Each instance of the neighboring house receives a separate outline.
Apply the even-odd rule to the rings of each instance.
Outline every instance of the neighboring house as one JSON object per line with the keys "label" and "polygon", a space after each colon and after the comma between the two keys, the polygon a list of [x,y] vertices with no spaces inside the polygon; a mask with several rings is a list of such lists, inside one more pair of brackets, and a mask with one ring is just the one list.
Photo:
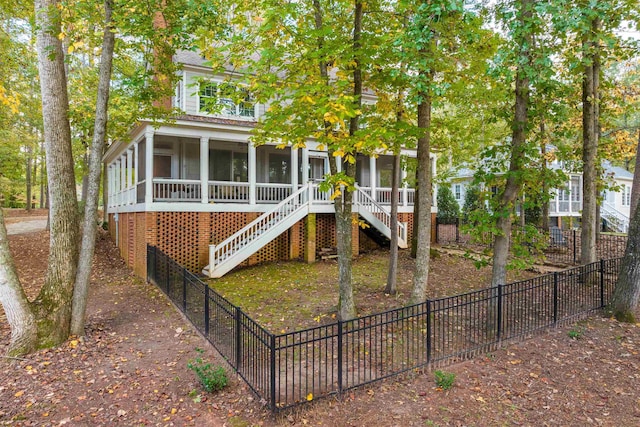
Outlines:
{"label": "neighboring house", "polygon": [[[265,106],[254,102],[248,92],[242,99],[225,97],[226,90],[233,82],[230,75],[213,75],[200,56],[191,52],[182,52],[175,59],[185,64],[172,103],[185,113],[169,123],[154,126],[151,122],[141,121],[130,133],[130,140],[112,143],[103,159],[107,167],[109,228],[125,260],[143,277],[146,272],[146,245],[155,245],[193,272],[203,270],[213,277],[219,277],[238,265],[249,265],[265,261],[296,259],[315,260],[317,251],[336,245],[334,209],[328,193],[320,192],[317,184],[329,170],[327,153],[310,139],[303,149],[280,148],[270,145],[256,147],[249,142],[252,129],[265,111]],[[389,238],[392,156],[382,154],[376,157],[357,156],[357,190],[354,196],[353,213],[370,226],[359,229],[355,221],[353,228],[353,250],[355,254]],[[404,186],[399,193],[399,245],[405,248],[412,233],[415,189]],[[206,107],[215,104],[224,107],[215,114],[206,113]],[[415,157],[415,150],[403,150],[403,155]]]}
{"label": "neighboring house", "polygon": [[[612,231],[627,232],[629,223],[631,191],[633,178],[633,174],[622,168],[611,165],[610,161],[604,161],[603,166],[606,182],[610,188],[603,192],[600,207],[601,217],[605,226]],[[548,167],[563,170],[568,178],[566,186],[552,190],[553,196],[549,203],[549,225],[567,228],[576,225],[573,219],[580,220],[582,210],[582,174],[574,172],[567,168],[563,162],[555,160]],[[449,181],[453,194],[461,209],[464,205],[466,194],[474,178],[475,171],[462,167]]]}

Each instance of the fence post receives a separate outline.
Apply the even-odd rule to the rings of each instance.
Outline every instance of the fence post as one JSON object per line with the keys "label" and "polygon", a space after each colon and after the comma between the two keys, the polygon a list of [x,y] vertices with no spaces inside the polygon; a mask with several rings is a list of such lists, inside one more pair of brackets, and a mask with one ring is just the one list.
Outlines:
{"label": "fence post", "polygon": [[574,229],[573,232],[573,264],[576,264],[577,262],[577,245],[576,240],[577,234],[577,230]]}
{"label": "fence post", "polygon": [[235,359],[236,371],[240,372],[241,359],[242,355],[241,342],[241,316],[242,312],[240,307],[236,307],[235,316],[236,331],[235,338],[235,348],[236,350]]}
{"label": "fence post", "polygon": [[205,336],[209,339],[210,320],[209,291],[209,285],[205,283],[205,287],[204,298],[205,298],[204,305],[204,310]]}
{"label": "fence post", "polygon": [[155,245],[153,248],[153,254],[154,252],[153,259],[153,275],[154,282],[158,288],[160,284],[158,278],[158,261],[157,248]]}
{"label": "fence post", "polygon": [[166,275],[165,288],[165,292],[169,297],[170,293],[170,283],[169,264],[169,256],[165,255],[165,271]]}
{"label": "fence post", "polygon": [[427,311],[426,312],[427,319],[426,320],[426,335],[427,333],[426,342],[426,349],[427,353],[426,357],[427,359],[426,361],[428,365],[431,361],[432,343],[431,337],[432,327],[431,313],[432,315],[432,306],[431,308],[432,301],[429,299],[427,299],[426,304]]}
{"label": "fence post", "polygon": [[605,260],[601,258],[600,263],[600,308],[604,308],[606,304],[604,299],[605,289],[604,271],[605,269]]}
{"label": "fence post", "polygon": [[558,317],[558,273],[554,271],[553,276],[554,280],[553,281],[553,321],[554,327],[557,323]]}
{"label": "fence post", "polygon": [[459,217],[457,217],[456,220],[456,243],[459,243],[460,241],[460,224],[461,222]]}
{"label": "fence post", "polygon": [[338,391],[341,395],[343,388],[343,371],[342,367],[343,363],[343,322],[339,319],[337,325],[338,329],[337,338],[338,343],[337,344],[338,350],[337,361]]}
{"label": "fence post", "polygon": [[497,299],[498,297],[497,306],[497,333],[496,335],[498,343],[501,339],[502,329],[502,312],[503,300],[502,302],[503,296],[503,286],[505,285],[498,285],[498,292]]}
{"label": "fence post", "polygon": [[182,300],[183,312],[186,313],[187,309],[187,297],[186,293],[187,287],[186,273],[186,269],[184,266],[182,269],[182,296],[183,294]]}
{"label": "fence post", "polygon": [[270,398],[270,405],[273,412],[276,408],[276,365],[276,337],[273,333],[270,336]]}

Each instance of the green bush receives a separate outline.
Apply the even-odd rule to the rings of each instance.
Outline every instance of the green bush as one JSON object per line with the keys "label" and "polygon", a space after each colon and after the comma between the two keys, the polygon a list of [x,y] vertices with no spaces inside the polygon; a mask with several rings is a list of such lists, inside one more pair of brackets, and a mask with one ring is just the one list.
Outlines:
{"label": "green bush", "polygon": [[[228,385],[228,377],[225,369],[221,366],[215,366],[210,363],[203,360],[201,356],[198,356],[197,358],[188,362],[187,367],[195,373],[204,389],[208,392],[213,392],[221,390]],[[202,355],[203,350],[197,348],[196,351]]]}
{"label": "green bush", "polygon": [[434,373],[436,385],[443,390],[447,390],[451,388],[454,384],[456,375],[454,373],[446,372],[437,369]]}
{"label": "green bush", "polygon": [[452,221],[459,217],[459,206],[453,194],[449,185],[442,185],[438,188],[437,199],[437,204],[438,210],[437,217],[442,220],[447,221]]}

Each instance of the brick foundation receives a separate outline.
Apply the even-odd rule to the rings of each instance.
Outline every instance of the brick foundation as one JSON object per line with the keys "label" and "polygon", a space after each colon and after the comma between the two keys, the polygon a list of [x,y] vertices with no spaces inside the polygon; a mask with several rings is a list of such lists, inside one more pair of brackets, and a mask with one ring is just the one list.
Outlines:
{"label": "brick foundation", "polygon": [[[198,273],[208,264],[209,245],[219,243],[260,215],[256,213],[230,212],[203,213],[195,212],[140,212],[118,214],[117,227],[114,214],[109,214],[108,220],[110,237],[117,242],[122,257],[138,276],[146,277],[146,244],[154,245],[191,271]],[[306,219],[300,221],[240,265],[247,266],[265,262],[301,259],[309,261],[315,260],[315,254],[306,253],[336,246],[336,230],[334,214],[315,214],[315,244],[309,245],[307,225]],[[358,225],[354,222],[352,233],[352,249],[354,255],[374,249],[378,246],[359,229]],[[408,237],[413,233],[413,214],[399,214],[399,220],[408,223]]]}

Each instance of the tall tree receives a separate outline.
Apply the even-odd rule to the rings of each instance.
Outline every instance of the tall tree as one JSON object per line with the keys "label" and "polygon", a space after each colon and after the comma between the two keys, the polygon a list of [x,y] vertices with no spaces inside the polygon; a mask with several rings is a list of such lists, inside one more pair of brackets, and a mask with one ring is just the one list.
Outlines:
{"label": "tall tree", "polygon": [[[83,251],[85,256],[79,265],[79,233],[73,157],[69,122],[66,73],[62,40],[65,34],[62,28],[63,14],[69,10],[56,0],[43,0],[36,2],[37,47],[43,105],[45,151],[48,169],[50,204],[50,252],[44,285],[36,299],[30,303],[26,298],[12,264],[2,215],[0,221],[0,298],[12,330],[12,339],[9,349],[10,354],[26,353],[41,347],[53,346],[67,339],[70,333],[73,303],[74,333],[83,334],[84,315],[92,252],[95,242],[96,212],[101,166],[100,158],[107,128],[107,112],[111,49],[114,43],[109,17],[101,46],[104,56],[97,107],[97,115],[90,173],[91,182],[90,199],[86,207]],[[119,9],[118,29],[123,35],[123,52],[128,55],[141,45],[136,37],[143,35],[150,46],[158,45],[169,51],[186,43],[203,15],[213,7],[209,2],[173,2],[170,7],[156,9],[138,5]],[[153,106],[154,100],[172,93],[169,78],[159,82],[152,79],[153,74],[142,64],[134,65],[136,86],[128,87],[127,79],[121,76],[119,87],[132,94],[127,114],[131,119],[152,112],[151,117],[169,113],[165,108]],[[168,15],[175,24],[162,29],[153,28],[153,19],[158,9]],[[96,7],[90,3],[79,3],[74,11],[92,11],[83,17],[90,23]],[[153,72],[163,72],[170,77],[175,64],[162,62]],[[85,44],[80,41],[66,44],[68,55]],[[111,3],[106,3],[106,16],[110,17]],[[74,301],[74,284],[78,288]],[[77,275],[78,265],[82,271]]]}
{"label": "tall tree", "polygon": [[71,137],[68,117],[69,105],[67,95],[67,84],[62,43],[58,36],[61,32],[60,2],[56,0],[37,0],[35,6],[37,33],[37,47],[43,114],[45,147],[50,197],[50,231],[49,258],[44,284],[40,293],[32,305],[38,324],[39,345],[49,346],[56,345],[66,340],[69,335],[71,312],[71,300],[77,267],[79,233],[78,209],[75,188],[74,164],[71,149]]}
{"label": "tall tree", "polygon": [[530,85],[530,76],[532,72],[533,20],[533,10],[534,2],[530,0],[518,0],[516,4],[513,38],[516,49],[515,104],[512,125],[512,134],[510,146],[509,169],[506,175],[506,183],[499,195],[496,212],[497,216],[497,232],[494,238],[493,251],[492,286],[502,285],[506,283],[506,268],[508,259],[514,203],[522,187],[522,173],[524,168],[525,154],[525,147],[527,135]]}
{"label": "tall tree", "polygon": [[600,17],[589,9],[585,8],[588,30],[583,32],[582,37],[583,66],[582,97],[582,128],[583,199],[581,227],[581,263],[586,264],[595,262],[597,258],[596,245],[597,226],[596,222],[597,212],[597,181],[599,177],[597,159],[598,142],[600,133],[599,119],[600,81],[600,52],[598,36],[600,31]]}
{"label": "tall tree", "polygon": [[112,28],[112,7],[111,0],[105,0],[104,5],[105,15],[99,80],[93,137],[89,158],[89,173],[87,179],[87,196],[85,200],[85,207],[81,248],[81,254],[75,279],[71,325],[71,332],[76,335],[84,335],[85,315],[89,284],[97,231],[97,210],[100,186],[100,175],[102,171],[102,155],[104,150],[107,127],[107,114],[112,65],[115,41],[115,35]]}
{"label": "tall tree", "polygon": [[[283,4],[272,0],[262,0],[255,8],[264,12],[251,24],[244,27],[256,29],[257,37],[250,36],[248,47],[255,46],[259,53],[254,61],[246,64],[250,71],[249,84],[259,102],[268,102],[269,108],[252,136],[252,141],[257,144],[275,142],[282,147],[305,148],[310,136],[328,151],[330,173],[322,187],[330,190],[336,213],[339,281],[338,288],[339,317],[344,321],[355,316],[351,273],[352,253],[352,233],[355,220],[352,208],[357,154],[370,156],[387,149],[386,139],[379,136],[377,122],[369,119],[377,115],[375,105],[363,103],[364,90],[377,92],[376,84],[370,77],[377,65],[385,63],[379,58],[381,44],[376,42],[384,33],[374,29],[373,23],[386,16],[380,2],[363,2],[359,0],[344,0],[336,2],[313,0]],[[234,63],[246,63],[247,55],[245,50]]]}

